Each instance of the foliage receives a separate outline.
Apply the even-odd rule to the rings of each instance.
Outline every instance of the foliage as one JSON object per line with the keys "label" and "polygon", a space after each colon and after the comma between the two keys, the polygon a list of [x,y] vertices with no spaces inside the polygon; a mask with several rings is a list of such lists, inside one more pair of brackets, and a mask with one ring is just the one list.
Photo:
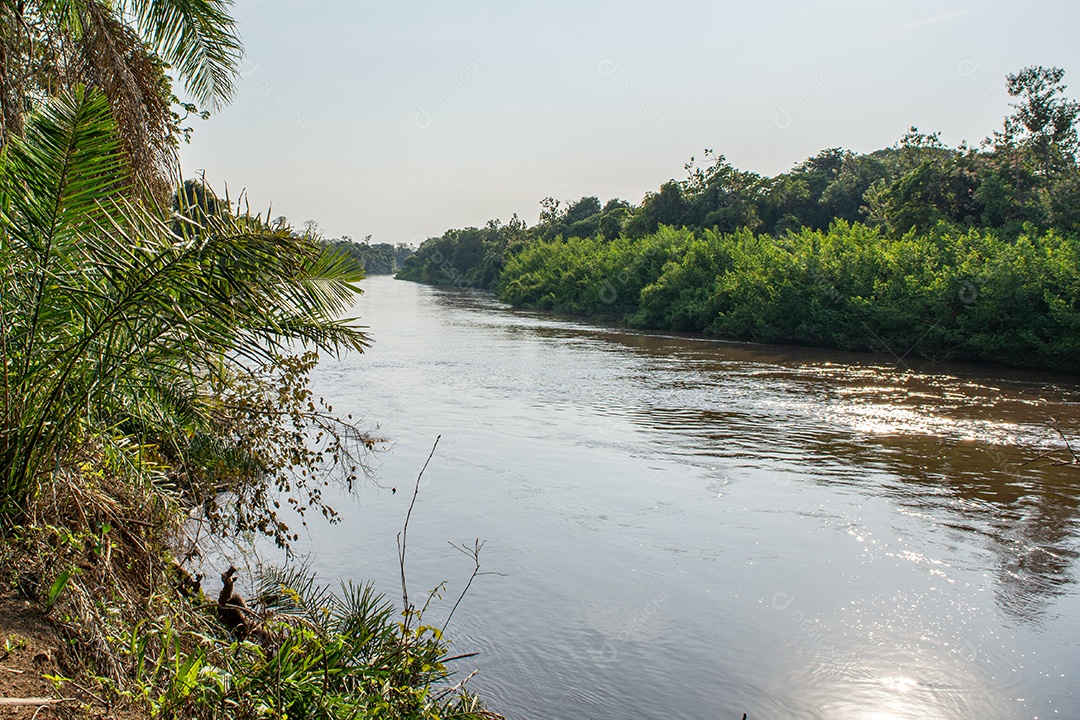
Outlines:
{"label": "foliage", "polygon": [[1080,168],[1077,163],[1079,103],[1066,98],[1062,69],[1033,67],[1007,78],[1007,91],[1015,100],[1001,130],[979,147],[947,147],[938,135],[911,128],[894,146],[863,155],[832,147],[773,178],[735,169],[723,156],[707,149],[701,163],[691,157],[685,180],[669,180],[635,206],[616,199],[602,206],[594,196],[566,204],[546,197],[535,228],[451,230],[422,244],[399,278],[488,289],[515,305],[618,320],[645,327],[705,332],[732,338],[865,349],[938,358],[985,360],[1077,371],[1076,246],[1080,233]]}
{"label": "foliage", "polygon": [[453,674],[447,666],[448,646],[439,629],[419,623],[414,628],[396,619],[392,606],[369,585],[342,584],[337,593],[317,584],[314,576],[303,568],[291,570],[267,568],[260,577],[260,633],[256,641],[239,641],[224,636],[213,620],[189,613],[184,626],[167,617],[145,620],[116,639],[122,662],[130,674],[130,685],[124,693],[129,699],[148,703],[154,716],[196,718],[343,718],[410,718],[421,719],[498,717],[483,711],[477,699],[445,681]]}
{"label": "foliage", "polygon": [[[729,233],[745,228],[777,237],[802,228],[825,230],[836,220],[874,225],[899,238],[913,228],[926,233],[941,221],[966,228],[992,229],[1014,239],[1032,226],[1039,231],[1079,232],[1080,170],[1077,165],[1079,103],[1066,97],[1063,69],[1032,67],[1007,77],[1007,92],[1016,99],[1001,129],[976,149],[964,143],[953,149],[942,142],[939,133],[926,134],[913,127],[893,146],[863,155],[833,147],[796,165],[791,171],[770,178],[735,168],[723,156],[708,148],[699,163],[693,156],[685,166],[687,178],[669,180],[635,206],[615,198],[604,205],[593,195],[565,204],[552,197],[542,200],[538,225],[532,228],[513,227],[508,238],[495,238],[477,229],[455,230],[427,241],[419,250],[419,265],[439,245],[439,257],[473,285],[475,264],[499,265],[500,258],[490,251],[513,251],[523,243],[565,237],[639,238],[654,233],[663,225]],[[454,279],[416,267],[403,278],[453,285]],[[482,242],[485,252],[456,255],[446,252],[448,244]]]}
{"label": "foliage", "polygon": [[498,290],[501,298],[513,304],[571,314],[592,315],[614,319],[622,319],[636,311],[640,292],[659,275],[678,241],[684,233],[665,228],[658,233],[639,240],[620,238],[609,242],[598,238],[573,238],[534,242],[508,259],[501,275]]}
{"label": "foliage", "polygon": [[327,245],[336,251],[352,258],[364,271],[366,275],[393,275],[403,268],[405,261],[413,254],[413,250],[407,245],[400,243],[396,246],[388,243],[382,243],[370,244],[370,234],[361,242],[353,241],[349,236],[325,241]]}
{"label": "foliage", "polygon": [[1004,144],[1016,143],[1026,150],[1041,175],[1049,176],[1058,169],[1071,169],[1075,167],[1078,142],[1076,123],[1080,110],[1080,104],[1064,96],[1065,87],[1062,82],[1065,72],[1059,68],[1045,68],[1036,66],[1027,68],[1018,74],[1010,74],[1007,78],[1008,95],[1021,100],[1011,106],[1017,111],[1006,120],[1002,136]]}
{"label": "foliage", "polygon": [[942,223],[927,234],[910,233],[898,239],[864,225],[838,221],[827,231],[805,229],[778,239],[744,230],[733,234],[666,229],[638,240],[573,239],[534,243],[508,260],[501,277],[500,295],[512,304],[561,312],[611,317],[644,327],[704,332],[719,336],[763,342],[811,344],[941,359],[969,359],[1080,372],[1080,242],[1051,232],[1005,240],[989,232],[958,230]]}
{"label": "foliage", "polygon": [[497,220],[490,221],[484,228],[468,228],[461,230],[450,230],[440,237],[426,240],[415,254],[407,258],[397,277],[437,285],[449,285],[465,288],[487,289],[493,286],[501,271],[504,255],[519,245],[525,237],[525,225],[515,216],[505,225]]}
{"label": "foliage", "polygon": [[79,85],[96,88],[108,99],[127,160],[128,177],[163,199],[176,166],[176,145],[183,132],[183,119],[173,111],[176,103],[189,113],[197,110],[193,104],[182,104],[172,95],[172,80],[165,72],[175,72],[195,102],[214,110],[231,98],[241,51],[227,0],[81,0],[66,2],[47,0],[1,0],[0,5],[0,147],[23,134],[25,114],[47,99],[73,91]]}
{"label": "foliage", "polygon": [[184,472],[170,481],[186,503],[201,508],[201,518],[215,536],[257,534],[273,538],[279,546],[288,548],[290,540],[299,539],[283,518],[283,505],[305,524],[308,512],[315,511],[331,522],[339,520],[336,511],[325,502],[323,491],[333,480],[351,490],[360,476],[369,472],[365,458],[379,440],[353,426],[351,416],[339,418],[324,398],[315,398],[308,386],[309,374],[319,362],[318,353],[311,351],[298,355],[280,355],[243,373],[234,373],[211,400],[204,398],[205,412],[199,419],[180,410],[185,425],[176,424],[174,416],[160,415],[170,426],[128,423],[122,430],[152,435],[163,461]]}
{"label": "foliage", "polygon": [[59,691],[93,706],[92,714],[211,719],[300,718],[499,718],[464,689],[468,676],[454,683],[453,663],[472,655],[451,657],[442,630],[424,621],[424,610],[411,609],[400,614],[368,585],[343,584],[333,593],[304,567],[266,568],[258,573],[249,619],[254,630],[245,642],[238,640],[217,620],[217,606],[191,587],[192,578],[171,561],[169,547],[160,544],[182,529],[183,514],[161,506],[158,491],[126,481],[133,475],[153,472],[149,466],[132,467],[141,453],[129,445],[125,458],[105,452],[105,445],[91,439],[80,444],[79,463],[58,473],[52,494],[34,499],[23,525],[11,528],[0,550],[0,587],[16,589],[46,612],[69,642],[62,667],[72,678],[56,677]]}
{"label": "foliage", "polygon": [[[216,535],[261,532],[285,546],[296,537],[279,514],[281,504],[334,517],[321,492],[334,476],[351,487],[375,441],[309,391],[308,375],[322,353],[364,350],[367,336],[341,313],[352,304],[367,261],[312,234],[238,210],[199,181],[182,183],[169,205],[178,139],[190,132],[177,112],[198,113],[198,106],[177,100],[167,71],[175,72],[197,104],[214,109],[230,98],[241,52],[227,0],[81,0],[68,2],[0,0],[0,576],[1,592],[16,591],[36,603],[69,640],[60,665],[76,679],[49,676],[67,697],[78,695],[86,713],[149,712],[153,717],[240,718],[492,718],[460,684],[450,686],[446,641],[410,606],[396,622],[391,608],[367,586],[344,585],[332,595],[305,573],[267,572],[257,642],[235,641],[172,554],[187,546],[183,564],[198,553],[202,528]],[[377,246],[364,251],[395,270],[405,252]]]}
{"label": "foliage", "polygon": [[[271,450],[283,435],[294,440],[284,446],[295,449],[305,432],[296,425],[318,415],[300,396],[273,415],[269,426],[253,424],[253,398],[281,389],[296,394],[298,369],[288,358],[292,342],[305,342],[323,350],[364,349],[366,336],[339,313],[349,305],[362,274],[351,261],[307,238],[268,228],[258,217],[225,213],[206,215],[204,224],[178,236],[152,206],[131,198],[123,184],[126,160],[106,100],[100,92],[82,89],[52,101],[27,120],[25,139],[13,139],[0,160],[0,345],[3,362],[0,426],[0,519],[15,519],[48,473],[69,463],[78,439],[95,430],[103,437],[133,438],[168,467],[169,484],[197,507],[229,489],[244,493],[271,480],[287,464],[303,466],[309,459],[302,455],[250,462]],[[208,437],[218,444],[212,454],[224,472],[207,464]],[[274,378],[274,368],[289,376],[283,384]]]}

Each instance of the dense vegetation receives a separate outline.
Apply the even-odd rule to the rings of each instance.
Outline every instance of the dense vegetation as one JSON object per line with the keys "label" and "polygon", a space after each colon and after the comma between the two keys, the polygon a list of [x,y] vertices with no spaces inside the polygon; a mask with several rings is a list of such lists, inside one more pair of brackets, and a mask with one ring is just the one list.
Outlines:
{"label": "dense vegetation", "polygon": [[837,149],[827,150],[772,179],[736,169],[708,150],[705,164],[687,163],[688,178],[666,183],[636,206],[617,199],[603,204],[593,196],[563,206],[557,199],[544,199],[539,224],[527,229],[519,220],[448,232],[424,243],[398,276],[403,279],[488,289],[515,305],[613,319],[641,327],[685,330],[766,342],[811,344],[944,359],[971,359],[1080,372],[1080,270],[1080,169],[1077,164],[1079,105],[1065,96],[1061,69],[1030,68],[1008,78],[1008,92],[1016,101],[1001,130],[978,147],[947,148],[936,135],[911,130],[893,147],[863,155]]}
{"label": "dense vegetation", "polygon": [[352,319],[343,319],[365,274],[357,259],[312,235],[240,210],[199,181],[176,185],[176,144],[187,132],[177,111],[198,112],[196,105],[177,104],[166,69],[176,73],[196,102],[210,108],[228,100],[241,52],[226,0],[141,0],[64,3],[0,1],[0,604],[15,592],[49,617],[68,642],[55,689],[81,701],[85,715],[121,712],[167,717],[382,718],[489,717],[460,685],[450,685],[446,641],[407,600],[398,613],[368,587],[346,584],[333,594],[301,569],[261,572],[249,602],[233,589],[233,570],[222,574],[223,592],[215,604],[185,566],[207,548],[262,535],[285,547],[296,538],[295,513],[335,516],[322,491],[334,478],[349,486],[361,477],[375,439],[312,395],[307,377],[320,355],[364,350],[369,340]]}
{"label": "dense vegetation", "polygon": [[370,244],[370,234],[361,242],[357,242],[348,236],[338,238],[323,240],[324,244],[338,252],[354,260],[363,270],[366,275],[390,275],[399,272],[404,266],[405,260],[413,254],[413,249],[404,244],[400,243],[395,246],[389,243],[380,243]]}
{"label": "dense vegetation", "polygon": [[837,220],[828,231],[805,229],[775,239],[745,230],[729,234],[666,228],[638,240],[583,238],[535,241],[506,261],[500,293],[510,303],[558,312],[623,319],[635,326],[674,329],[769,343],[799,343],[884,352],[899,358],[911,354],[940,358],[962,358],[1074,370],[1080,357],[1080,314],[1075,306],[1080,288],[1080,243],[1051,232],[1007,242],[985,231],[958,232],[944,226],[926,234],[910,233],[896,240],[877,229]]}

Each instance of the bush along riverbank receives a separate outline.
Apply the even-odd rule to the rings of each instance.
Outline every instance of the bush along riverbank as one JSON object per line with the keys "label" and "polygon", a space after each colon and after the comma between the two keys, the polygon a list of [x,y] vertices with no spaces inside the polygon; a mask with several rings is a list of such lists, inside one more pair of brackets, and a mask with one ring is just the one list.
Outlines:
{"label": "bush along riverbank", "polygon": [[1013,109],[1000,130],[979,147],[946,147],[937,135],[910,130],[895,146],[867,154],[829,149],[772,179],[736,169],[709,150],[704,164],[688,163],[686,180],[668,182],[637,204],[587,197],[565,205],[552,198],[544,199],[538,224],[528,228],[518,219],[448,232],[424,242],[396,277],[420,282],[488,290],[515,306],[588,316],[646,328],[700,332],[723,338],[877,351],[899,357],[996,362],[1022,367],[1080,372],[1080,319],[1077,251],[1080,233],[1080,167],[1077,163],[1079,105],[1066,97],[1062,70],[1033,67],[1006,78]]}
{"label": "bush along riverbank", "polygon": [[667,229],[638,240],[582,238],[536,242],[507,260],[497,288],[501,298],[517,306],[612,319],[638,327],[701,332],[721,337],[768,343],[793,343],[953,360],[972,360],[1080,372],[1080,242],[1051,233],[1006,241],[982,231],[958,232],[946,227],[925,235],[913,234],[894,240],[869,227],[837,222],[828,231],[802,230],[778,239],[745,231],[732,234]]}
{"label": "bush along riverbank", "polygon": [[130,471],[98,463],[100,447],[83,447],[83,463],[53,476],[50,489],[30,503],[21,523],[5,527],[0,553],[3,587],[0,593],[0,695],[23,706],[3,708],[19,717],[48,716],[99,718],[320,718],[499,719],[466,690],[467,673],[455,678],[455,666],[473,654],[452,655],[443,628],[426,623],[423,609],[410,603],[403,613],[367,584],[323,585],[306,568],[261,568],[239,586],[230,567],[222,576],[221,593],[183,569],[195,548],[183,539],[191,524],[181,506],[163,503],[160,494],[132,485]]}

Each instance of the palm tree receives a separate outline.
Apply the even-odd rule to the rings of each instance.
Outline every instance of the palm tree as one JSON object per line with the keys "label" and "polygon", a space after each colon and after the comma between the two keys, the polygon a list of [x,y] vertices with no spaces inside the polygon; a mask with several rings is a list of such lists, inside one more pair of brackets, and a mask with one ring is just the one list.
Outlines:
{"label": "palm tree", "polygon": [[206,216],[197,231],[176,233],[150,203],[135,200],[127,183],[129,158],[105,93],[79,87],[52,100],[27,117],[23,138],[12,137],[0,156],[0,516],[17,516],[41,478],[69,461],[78,440],[97,428],[115,428],[131,418],[176,417],[178,407],[197,415],[199,407],[213,408],[212,394],[258,364],[271,363],[295,341],[333,352],[366,347],[366,334],[341,316],[357,292],[362,272],[353,262],[283,228],[271,230],[261,218],[220,213]]}
{"label": "palm tree", "polygon": [[109,101],[128,160],[132,179],[163,197],[174,173],[179,119],[175,113],[170,74],[174,72],[196,104],[215,110],[231,98],[242,52],[227,0],[0,0],[0,146],[23,133],[23,119],[26,109],[79,85],[99,88]]}

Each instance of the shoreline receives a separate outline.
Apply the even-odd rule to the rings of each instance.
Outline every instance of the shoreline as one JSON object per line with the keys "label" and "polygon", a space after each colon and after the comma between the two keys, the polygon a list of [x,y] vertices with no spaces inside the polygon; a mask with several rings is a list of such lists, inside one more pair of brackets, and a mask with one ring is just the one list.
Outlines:
{"label": "shoreline", "polygon": [[[878,367],[895,367],[899,370],[904,371],[893,355],[883,352],[868,350],[849,350],[827,345],[771,343],[723,337],[700,332],[634,326],[614,316],[598,316],[560,312],[525,306],[517,306],[502,300],[496,292],[486,289],[448,284],[431,283],[394,276],[394,280],[414,283],[450,292],[481,295],[507,306],[503,309],[516,313],[572,321],[600,331],[608,331],[657,338],[669,338],[704,343],[745,350],[751,354],[767,358],[779,364],[798,364],[818,361],[831,364],[837,356],[840,362],[852,365]],[[1061,370],[1045,369],[974,360],[939,360],[908,356],[902,359],[907,370],[929,375],[942,374],[968,378],[990,378],[1020,382],[1032,382],[1048,384],[1071,384],[1080,382],[1080,371],[1074,374]]]}

